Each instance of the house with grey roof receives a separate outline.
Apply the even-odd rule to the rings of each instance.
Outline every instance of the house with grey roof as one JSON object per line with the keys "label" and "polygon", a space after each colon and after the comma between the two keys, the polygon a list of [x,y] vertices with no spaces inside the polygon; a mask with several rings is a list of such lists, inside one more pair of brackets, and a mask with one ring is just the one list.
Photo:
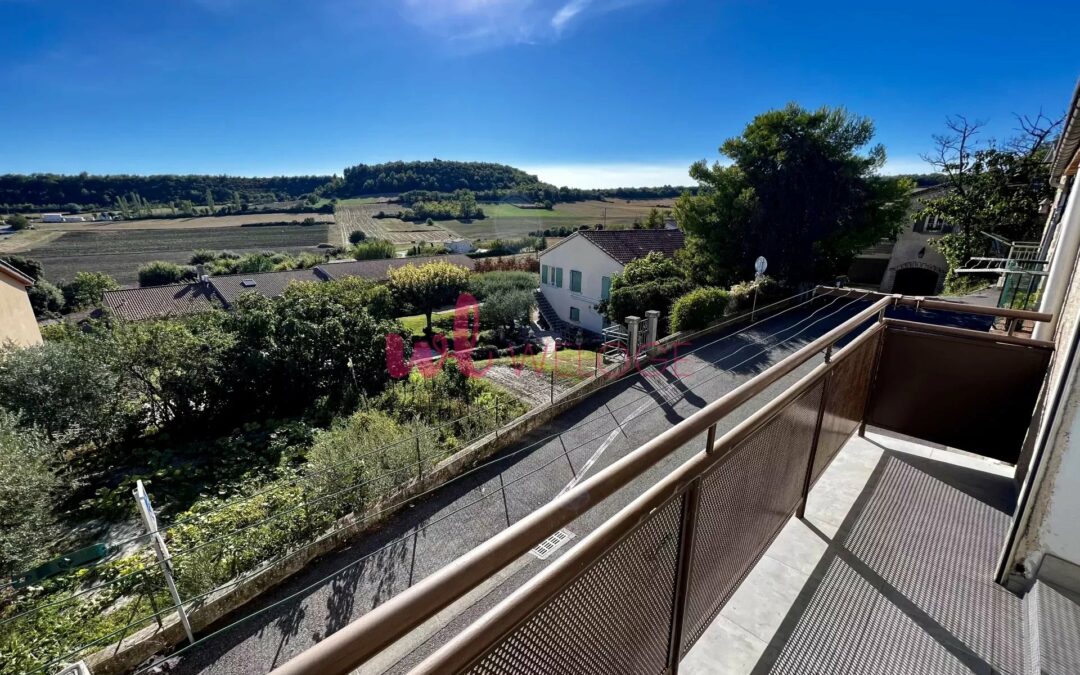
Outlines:
{"label": "house with grey roof", "polygon": [[538,304],[544,319],[553,330],[569,334],[579,330],[599,334],[607,324],[607,320],[598,310],[599,305],[609,297],[612,277],[621,272],[627,263],[656,251],[670,258],[685,245],[683,231],[676,229],[650,230],[580,230],[540,253],[541,284]]}
{"label": "house with grey roof", "polygon": [[439,261],[459,265],[471,270],[476,269],[474,260],[464,255],[431,256],[357,261],[329,262],[311,269],[215,276],[208,277],[196,282],[116,290],[105,292],[102,306],[118,317],[129,321],[178,316],[214,309],[229,309],[243,293],[253,293],[272,298],[281,296],[290,283],[331,281],[352,277],[360,277],[376,282],[387,281],[389,270],[407,265],[419,265]]}

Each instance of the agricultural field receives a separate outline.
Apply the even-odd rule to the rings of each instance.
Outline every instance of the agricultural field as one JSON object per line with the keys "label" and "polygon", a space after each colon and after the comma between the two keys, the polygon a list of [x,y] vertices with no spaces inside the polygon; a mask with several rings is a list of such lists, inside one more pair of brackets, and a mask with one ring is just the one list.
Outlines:
{"label": "agricultural field", "polygon": [[642,222],[653,208],[670,209],[675,200],[670,199],[651,199],[647,200],[616,200],[606,201],[592,200],[580,202],[556,204],[552,210],[540,209],[525,209],[509,204],[481,204],[487,218],[466,223],[458,221],[440,221],[439,225],[456,232],[461,236],[470,240],[521,237],[532,231],[565,226],[574,227],[604,223],[606,210],[606,222],[609,227],[629,227],[637,220]]}
{"label": "agricultural field", "polygon": [[334,216],[330,214],[269,212],[256,214],[217,216],[202,216],[164,219],[146,219],[99,222],[67,223],[34,223],[35,230],[66,232],[124,230],[165,230],[239,227],[275,223],[300,223],[307,218],[312,218],[317,223],[334,223]]}
{"label": "agricultural field", "polygon": [[137,284],[137,267],[151,260],[163,260],[186,264],[196,249],[229,250],[239,253],[266,251],[297,253],[318,250],[318,245],[328,241],[329,224],[323,223],[309,226],[298,225],[243,227],[236,226],[140,229],[97,229],[85,226],[75,231],[53,232],[59,236],[49,241],[32,241],[28,246],[12,249],[15,239],[6,243],[8,250],[41,261],[46,278],[54,282],[70,279],[79,271],[98,271],[108,273],[124,286]]}
{"label": "agricultural field", "polygon": [[430,226],[423,223],[404,222],[396,218],[377,218],[373,217],[381,210],[389,214],[400,211],[398,205],[382,204],[371,204],[342,207],[339,203],[335,217],[335,228],[339,237],[332,242],[341,246],[343,240],[347,246],[347,237],[351,231],[362,230],[368,237],[387,240],[397,245],[409,245],[419,242],[440,242],[453,237],[454,233],[443,228],[439,222]]}

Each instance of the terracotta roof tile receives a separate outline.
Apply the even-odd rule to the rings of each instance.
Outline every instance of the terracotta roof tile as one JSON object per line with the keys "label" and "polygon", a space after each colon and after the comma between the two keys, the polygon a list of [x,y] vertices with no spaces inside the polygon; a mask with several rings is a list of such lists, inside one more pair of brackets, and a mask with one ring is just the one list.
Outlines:
{"label": "terracotta roof tile", "polygon": [[209,285],[201,283],[189,283],[108,291],[104,293],[103,306],[109,309],[122,318],[134,321],[153,318],[183,315],[223,307],[220,299]]}
{"label": "terracotta roof tile", "polygon": [[684,246],[684,233],[680,230],[629,230],[584,230],[579,232],[580,235],[598,247],[614,259],[624,265],[632,260],[646,256],[650,252],[657,251],[669,257]]}
{"label": "terracotta roof tile", "polygon": [[219,276],[210,276],[210,282],[227,305],[231,305],[242,293],[250,292],[273,298],[282,295],[286,287],[294,281],[299,282],[309,281],[320,282],[327,279],[315,269],[313,269]]}

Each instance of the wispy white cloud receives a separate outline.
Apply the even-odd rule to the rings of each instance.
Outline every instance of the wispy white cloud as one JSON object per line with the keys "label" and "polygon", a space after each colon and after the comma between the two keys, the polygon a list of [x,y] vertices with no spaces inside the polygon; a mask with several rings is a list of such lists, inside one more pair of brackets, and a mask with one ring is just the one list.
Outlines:
{"label": "wispy white cloud", "polygon": [[560,186],[568,186],[586,189],[669,185],[682,186],[691,185],[695,183],[687,174],[693,159],[660,162],[584,163],[533,165],[525,164],[521,168],[529,173],[537,175],[541,180]]}
{"label": "wispy white cloud", "polygon": [[540,43],[556,40],[566,32],[572,24],[602,14],[657,0],[388,0],[396,3],[403,17],[410,23],[451,45],[472,50],[480,50],[514,44]]}
{"label": "wispy white cloud", "polygon": [[570,0],[555,13],[551,20],[551,24],[556,32],[561,32],[570,21],[579,14],[590,4],[590,0]]}

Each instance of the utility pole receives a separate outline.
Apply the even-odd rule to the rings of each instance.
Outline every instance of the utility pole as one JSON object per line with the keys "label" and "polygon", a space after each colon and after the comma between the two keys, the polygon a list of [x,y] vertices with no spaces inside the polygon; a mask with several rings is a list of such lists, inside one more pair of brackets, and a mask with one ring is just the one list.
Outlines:
{"label": "utility pole", "polygon": [[138,480],[133,493],[145,526],[152,539],[157,557],[160,564],[170,593],[172,597],[190,644],[195,642],[189,620],[181,600],[174,581],[174,574],[167,547],[159,531],[155,512],[142,481]]}

